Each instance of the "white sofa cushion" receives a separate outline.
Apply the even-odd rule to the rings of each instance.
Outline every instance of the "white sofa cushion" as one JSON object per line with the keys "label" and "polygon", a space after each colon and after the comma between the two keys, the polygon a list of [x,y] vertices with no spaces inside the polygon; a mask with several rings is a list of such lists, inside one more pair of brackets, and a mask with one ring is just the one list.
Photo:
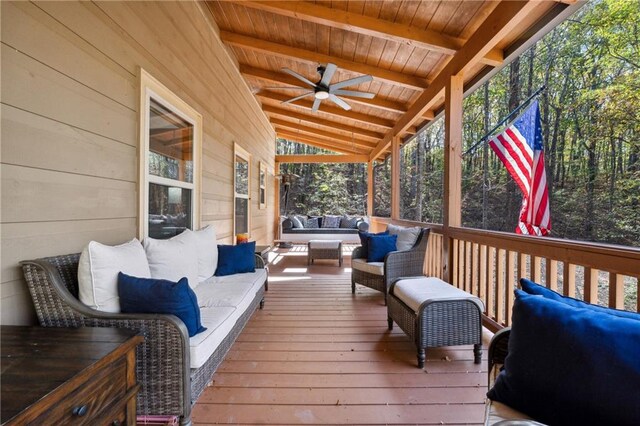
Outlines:
{"label": "white sofa cushion", "polygon": [[266,279],[267,274],[266,270],[258,268],[255,272],[235,274],[224,276],[214,276],[203,282],[194,290],[198,299],[199,307],[226,306],[235,307],[239,306],[248,293],[252,290],[254,296],[259,287]]}
{"label": "white sofa cushion", "polygon": [[218,259],[218,250],[215,230],[213,226],[209,225],[199,230],[194,232],[197,242],[198,270],[198,282],[204,281],[214,275],[217,267]]}
{"label": "white sofa cushion", "polygon": [[383,276],[384,274],[384,262],[367,262],[366,259],[352,259],[351,264],[352,269],[353,269],[373,274]]}
{"label": "white sofa cushion", "polygon": [[152,278],[164,279],[176,282],[182,278],[187,277],[190,288],[194,288],[199,284],[198,275],[198,248],[197,239],[192,231],[186,230],[180,234],[167,240],[162,240],[150,238],[145,238],[144,243],[144,248],[147,257]]}
{"label": "white sofa cushion", "polygon": [[387,224],[387,229],[390,235],[397,235],[396,247],[398,251],[402,251],[409,250],[414,246],[421,231],[421,227],[404,227],[391,224]]}
{"label": "white sofa cushion", "polygon": [[265,280],[267,275],[266,270],[259,269],[252,273],[237,274],[221,277],[214,277],[198,285],[195,290],[201,310],[202,325],[208,329],[190,339],[190,368],[198,368],[206,362],[224,339],[230,332],[238,320],[244,313],[248,309]]}
{"label": "white sofa cushion", "polygon": [[150,268],[143,248],[137,238],[121,245],[113,246],[108,246],[92,240],[84,249],[80,257],[78,269],[79,297],[80,301],[94,309],[106,312],[116,313],[120,312],[117,281],[119,271],[135,277],[151,278]]}
{"label": "white sofa cushion", "polygon": [[432,277],[422,277],[418,278],[402,279],[397,281],[392,291],[394,295],[417,313],[418,313],[420,306],[426,300],[436,301],[468,299],[474,302],[484,312],[484,307],[483,302],[478,298],[443,281],[438,278]]}

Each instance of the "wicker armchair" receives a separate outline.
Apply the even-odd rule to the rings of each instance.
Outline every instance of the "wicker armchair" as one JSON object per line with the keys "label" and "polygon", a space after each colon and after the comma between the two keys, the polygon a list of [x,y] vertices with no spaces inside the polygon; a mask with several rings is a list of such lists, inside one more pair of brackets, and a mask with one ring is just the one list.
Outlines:
{"label": "wicker armchair", "polygon": [[[424,264],[430,228],[423,228],[420,233],[414,245],[411,249],[404,251],[396,251],[386,254],[384,261],[383,274],[374,273],[357,269],[352,266],[351,281],[352,291],[355,295],[356,283],[363,285],[383,293],[385,305],[387,304],[387,296],[390,285],[399,278],[413,276],[421,276],[424,272]],[[367,255],[360,246],[355,249],[352,254],[352,259],[365,259]]]}
{"label": "wicker armchair", "polygon": [[[136,373],[140,388],[137,398],[137,414],[178,415],[183,425],[191,425],[191,407],[211,380],[213,374],[255,309],[263,304],[264,285],[258,293],[251,305],[239,319],[234,327],[203,366],[197,369],[190,369],[190,352],[188,332],[183,322],[174,315],[108,313],[91,309],[78,300],[78,288],[77,273],[80,254],[71,254],[20,262],[34,305],[40,325],[44,327],[116,327],[134,330],[144,337],[144,342],[136,348]],[[256,268],[264,268],[264,260],[256,255]]]}

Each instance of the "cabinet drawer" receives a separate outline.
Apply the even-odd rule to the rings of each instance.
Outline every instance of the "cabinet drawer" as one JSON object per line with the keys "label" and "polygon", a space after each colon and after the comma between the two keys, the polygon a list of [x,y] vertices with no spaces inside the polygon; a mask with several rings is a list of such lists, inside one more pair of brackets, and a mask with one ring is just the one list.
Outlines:
{"label": "cabinet drawer", "polygon": [[93,420],[105,410],[110,408],[115,403],[119,403],[126,392],[126,375],[127,367],[125,359],[121,358],[105,368],[97,372],[95,376],[80,384],[62,401],[38,417],[34,423],[39,424],[55,424],[74,425],[95,424]]}

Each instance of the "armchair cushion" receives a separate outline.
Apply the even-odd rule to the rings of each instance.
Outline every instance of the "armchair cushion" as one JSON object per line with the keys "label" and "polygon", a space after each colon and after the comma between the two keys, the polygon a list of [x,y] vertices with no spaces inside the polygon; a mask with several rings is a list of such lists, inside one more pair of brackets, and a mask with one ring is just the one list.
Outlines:
{"label": "armchair cushion", "polygon": [[219,263],[216,272],[216,276],[223,276],[241,273],[255,272],[255,241],[234,245],[218,245],[219,257]]}
{"label": "armchair cushion", "polygon": [[640,394],[640,360],[637,355],[640,351],[640,321],[607,314],[589,309],[577,308],[561,302],[517,290],[513,311],[513,321],[504,368],[488,395],[490,399],[501,402],[530,416],[539,421],[550,424],[600,425],[604,424],[633,425],[640,424],[640,406],[637,399]]}
{"label": "armchair cushion", "polygon": [[358,259],[352,259],[351,266],[352,264],[352,269],[361,271],[369,273],[376,275],[383,276],[384,274],[384,262],[367,262],[367,260],[363,258]]}
{"label": "armchair cushion", "polygon": [[183,277],[187,277],[190,288],[195,288],[199,282],[198,238],[195,236],[193,231],[187,229],[177,236],[164,240],[149,238],[145,238],[143,245],[146,253],[152,278],[162,279],[177,282]]}
{"label": "armchair cushion", "polygon": [[374,235],[367,238],[368,249],[367,256],[367,262],[379,262],[384,261],[385,256],[389,253],[396,250],[397,235]]}
{"label": "armchair cushion", "polygon": [[186,277],[176,282],[160,279],[140,278],[118,273],[118,289],[122,313],[141,313],[172,314],[181,319],[187,328],[190,337],[206,330],[201,324],[200,311],[195,293],[189,286]]}
{"label": "armchair cushion", "polygon": [[145,251],[137,238],[126,243],[115,246],[110,246],[92,241],[85,247],[80,257],[78,268],[78,294],[80,301],[91,308],[105,312],[116,313],[120,312],[120,305],[118,293],[118,273],[122,272],[136,276],[150,278],[151,274]]}
{"label": "armchair cushion", "polygon": [[415,244],[420,233],[422,228],[418,227],[406,227],[389,224],[387,226],[387,230],[390,235],[397,235],[397,250],[400,251],[410,250]]}

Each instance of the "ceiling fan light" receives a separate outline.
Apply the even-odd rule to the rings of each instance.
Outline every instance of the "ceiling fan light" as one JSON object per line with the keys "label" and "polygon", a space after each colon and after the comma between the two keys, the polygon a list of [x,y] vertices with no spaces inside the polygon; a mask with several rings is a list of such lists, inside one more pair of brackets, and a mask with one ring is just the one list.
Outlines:
{"label": "ceiling fan light", "polygon": [[316,99],[322,100],[330,98],[329,97],[329,93],[325,91],[316,91],[314,95]]}

